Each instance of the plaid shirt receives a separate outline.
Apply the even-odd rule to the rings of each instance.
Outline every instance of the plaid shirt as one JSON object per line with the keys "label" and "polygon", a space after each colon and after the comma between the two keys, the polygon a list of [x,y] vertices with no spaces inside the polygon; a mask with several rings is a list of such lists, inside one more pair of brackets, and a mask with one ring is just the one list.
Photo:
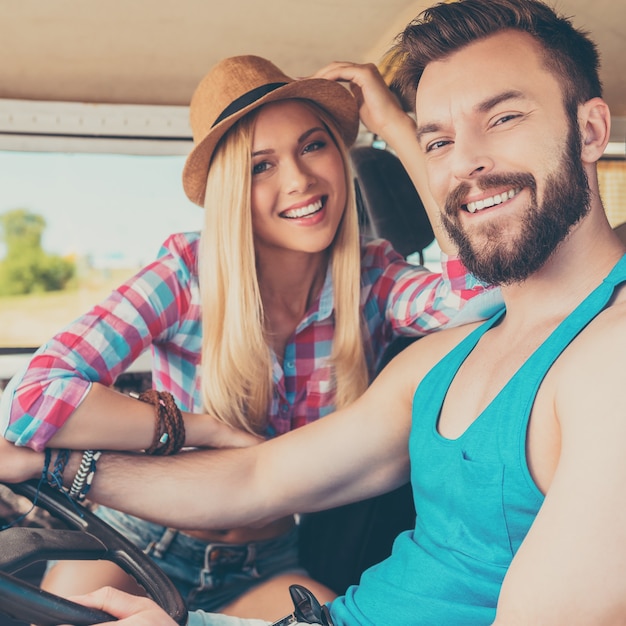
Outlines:
{"label": "plaid shirt", "polygon": [[[171,392],[183,411],[203,412],[200,392],[201,322],[197,264],[198,233],[180,233],[167,238],[156,259],[89,312],[76,320],[40,348],[23,371],[16,374],[3,393],[0,406],[0,419],[6,439],[40,450],[66,421],[88,392],[93,381],[109,386],[146,348],[153,351],[153,387]],[[386,347],[397,335],[419,336],[446,326],[489,316],[503,306],[499,290],[487,288],[468,273],[457,259],[443,259],[442,274],[432,273],[422,267],[406,262],[384,239],[363,244],[361,270],[361,303],[366,326],[365,340],[369,371],[372,377]],[[334,333],[333,292],[331,276],[328,272],[322,291],[287,344],[282,365],[274,357],[273,368],[274,390],[266,436],[278,435],[315,420],[334,410],[333,378],[329,361]]]}

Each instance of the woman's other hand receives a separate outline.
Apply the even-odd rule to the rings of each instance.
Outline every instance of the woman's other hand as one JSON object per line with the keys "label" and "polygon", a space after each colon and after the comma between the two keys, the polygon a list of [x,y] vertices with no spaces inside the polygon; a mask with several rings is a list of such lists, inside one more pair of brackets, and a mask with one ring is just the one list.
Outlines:
{"label": "woman's other hand", "polygon": [[17,446],[0,436],[0,481],[10,483],[18,483],[23,481],[41,476],[44,463],[44,454],[22,446]]}
{"label": "woman's other hand", "polygon": [[206,414],[192,414],[184,413],[187,436],[187,445],[195,447],[212,448],[231,448],[248,447],[262,442],[265,438],[234,427],[220,421],[213,416]]}

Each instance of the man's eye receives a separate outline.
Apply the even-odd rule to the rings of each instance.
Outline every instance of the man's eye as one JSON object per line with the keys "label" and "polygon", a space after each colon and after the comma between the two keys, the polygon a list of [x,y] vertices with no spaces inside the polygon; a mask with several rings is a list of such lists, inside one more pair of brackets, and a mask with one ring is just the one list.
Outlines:
{"label": "man's eye", "polygon": [[427,144],[426,148],[426,152],[431,152],[435,150],[441,149],[443,147],[447,145],[452,142],[446,140],[438,140]]}
{"label": "man's eye", "polygon": [[520,117],[518,114],[508,114],[500,117],[496,119],[493,125],[495,126],[500,125],[517,118]]}
{"label": "man's eye", "polygon": [[270,164],[266,161],[265,161],[254,164],[252,168],[252,174],[254,175],[262,173],[268,170],[270,166]]}

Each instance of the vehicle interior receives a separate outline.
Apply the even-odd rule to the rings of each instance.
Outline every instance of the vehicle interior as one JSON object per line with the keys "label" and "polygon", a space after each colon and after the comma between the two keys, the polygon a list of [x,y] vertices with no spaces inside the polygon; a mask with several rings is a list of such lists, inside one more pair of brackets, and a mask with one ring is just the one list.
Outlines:
{"label": "vehicle interior", "polygon": [[[184,196],[180,182],[183,162],[192,145],[187,108],[196,84],[211,66],[226,56],[254,53],[272,60],[290,76],[307,76],[333,60],[381,63],[394,38],[412,18],[433,3],[421,0],[327,0],[218,3],[190,0],[174,4],[160,0],[111,0],[101,3],[60,0],[0,1],[2,48],[0,59],[0,229],[6,216],[37,220],[37,245],[55,256],[71,259],[78,270],[64,295],[41,288],[23,294],[0,289],[0,395],[8,381],[41,343],[153,258],[168,233],[200,229],[200,210]],[[408,487],[379,498],[302,519],[301,558],[312,575],[340,593],[357,581],[361,571],[389,554],[394,536],[411,525],[415,514]],[[419,197],[399,161],[381,141],[362,127],[351,156],[363,235],[388,238],[402,255],[434,269],[440,256]],[[550,0],[561,13],[571,16],[575,25],[589,31],[600,48],[604,93],[613,115],[611,139],[599,167],[601,192],[611,224],[626,242],[626,67],[622,58],[626,45],[626,3],[609,0]],[[84,523],[60,515],[53,495],[49,508],[22,517],[31,508],[29,487],[14,491],[0,484],[0,527],[10,524],[27,529],[73,529],[85,536]],[[7,536],[15,527],[0,532],[0,546],[31,541],[26,555],[9,556],[8,547],[1,548],[0,591],[20,578],[36,585],[48,553],[36,550],[42,535]],[[150,386],[150,359],[146,353],[115,384],[120,391],[140,391]],[[40,616],[1,606],[0,626],[19,626]],[[86,558],[102,558],[99,549],[72,534],[63,539]],[[174,613],[180,610],[162,582],[153,593],[166,595]],[[8,253],[10,243],[0,236],[0,261]],[[97,623],[97,616],[79,615],[75,623]]]}

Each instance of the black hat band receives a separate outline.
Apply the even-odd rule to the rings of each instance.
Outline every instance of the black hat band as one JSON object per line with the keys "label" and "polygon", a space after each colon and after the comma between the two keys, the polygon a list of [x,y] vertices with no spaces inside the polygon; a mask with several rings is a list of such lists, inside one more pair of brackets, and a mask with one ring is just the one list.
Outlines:
{"label": "black hat band", "polygon": [[269,93],[289,83],[283,82],[277,82],[260,86],[244,94],[233,101],[229,106],[225,108],[212,125],[211,128],[215,127],[220,122],[243,109]]}

